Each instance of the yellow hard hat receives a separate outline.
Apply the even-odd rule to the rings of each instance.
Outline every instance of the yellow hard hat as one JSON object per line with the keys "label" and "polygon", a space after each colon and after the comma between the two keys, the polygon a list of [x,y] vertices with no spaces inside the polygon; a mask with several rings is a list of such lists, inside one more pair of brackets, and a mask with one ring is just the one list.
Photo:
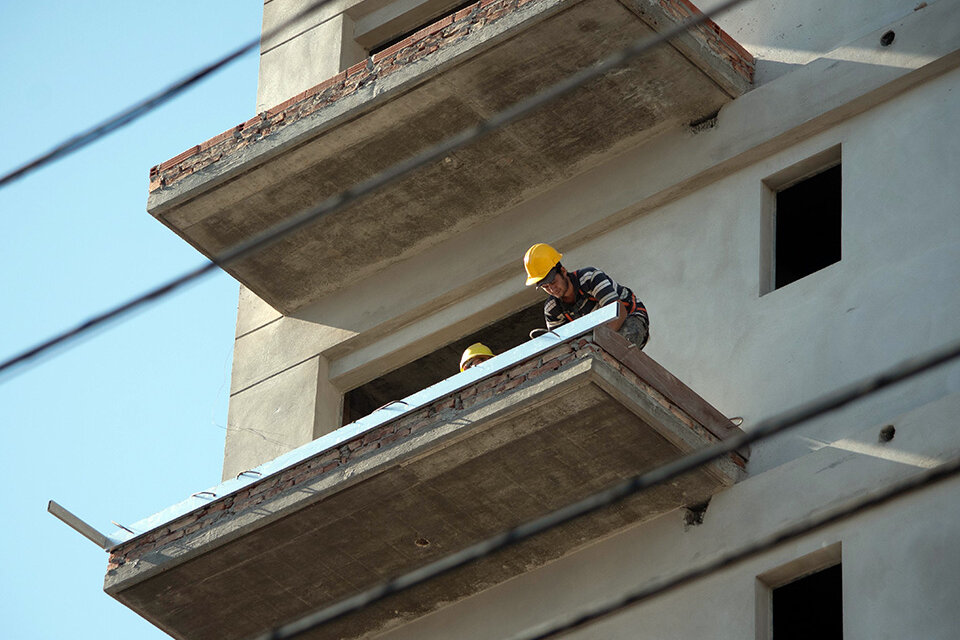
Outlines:
{"label": "yellow hard hat", "polygon": [[529,248],[524,257],[524,265],[528,276],[526,280],[526,286],[533,285],[543,279],[556,264],[560,262],[562,254],[548,244],[538,243]]}
{"label": "yellow hard hat", "polygon": [[494,355],[492,351],[485,345],[481,343],[476,343],[471,345],[463,352],[460,363],[460,370],[461,372],[465,370],[465,366],[472,359],[480,356],[493,357]]}

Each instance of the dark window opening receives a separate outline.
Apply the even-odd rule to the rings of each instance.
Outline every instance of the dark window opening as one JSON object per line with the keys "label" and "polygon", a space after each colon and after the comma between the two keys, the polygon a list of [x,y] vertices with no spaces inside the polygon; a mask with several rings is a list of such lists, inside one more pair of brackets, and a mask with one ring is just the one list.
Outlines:
{"label": "dark window opening", "polygon": [[841,166],[837,165],[810,178],[777,192],[775,210],[775,288],[780,288],[841,260]]}
{"label": "dark window opening", "polygon": [[490,348],[497,355],[528,340],[530,330],[544,326],[542,301],[520,311],[380,377],[345,394],[343,424],[347,424],[367,415],[391,401],[398,400],[458,373],[460,359],[464,350],[473,343],[481,342]]}
{"label": "dark window opening", "polygon": [[806,640],[813,638],[820,640],[842,640],[842,589],[841,566],[839,564],[776,588],[772,591],[773,627],[773,640]]}
{"label": "dark window opening", "polygon": [[476,3],[477,0],[469,0],[455,5],[451,8],[444,8],[435,13],[428,19],[422,22],[415,27],[404,32],[369,49],[369,55],[372,56],[400,42],[424,28],[448,16]]}

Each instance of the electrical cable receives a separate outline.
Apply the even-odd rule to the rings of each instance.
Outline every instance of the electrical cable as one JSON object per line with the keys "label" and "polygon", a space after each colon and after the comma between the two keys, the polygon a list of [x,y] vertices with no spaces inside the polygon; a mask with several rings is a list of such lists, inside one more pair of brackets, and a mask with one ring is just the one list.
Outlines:
{"label": "electrical cable", "polygon": [[160,91],[137,102],[100,123],[70,137],[39,156],[0,176],[0,188],[46,165],[63,158],[134,121],[161,106],[187,89],[238,59],[258,46],[262,40],[266,40],[278,34],[294,23],[308,16],[332,0],[317,0],[270,30],[238,47],[229,53],[187,75]]}
{"label": "electrical cable", "polygon": [[16,367],[25,365],[36,360],[57,346],[73,343],[109,322],[134,311],[151,302],[157,301],[201,277],[214,271],[219,266],[214,262],[209,262],[145,293],[139,295],[111,309],[91,317],[76,326],[19,353],[0,363],[0,380]]}
{"label": "electrical cable", "polygon": [[859,500],[838,508],[830,509],[818,516],[810,516],[799,522],[744,546],[734,552],[727,554],[675,576],[626,592],[619,597],[566,616],[561,620],[555,619],[510,637],[509,640],[542,640],[572,630],[633,605],[668,592],[772,549],[777,546],[797,539],[822,528],[886,504],[896,499],[960,475],[960,456],[902,481],[896,482]]}
{"label": "electrical cable", "polygon": [[[558,510],[371,589],[261,637],[275,639],[290,638],[416,584],[604,506],[704,465],[748,444],[765,438],[960,356],[959,343],[924,358],[912,359],[885,373],[831,394],[821,400],[761,423],[749,433],[736,436]],[[289,219],[218,256],[214,260],[130,300],[0,364],[0,373],[34,358],[56,346],[72,340],[106,322],[164,296],[219,267],[253,253],[430,162],[562,96],[652,48],[744,1],[729,0],[710,14],[702,14],[656,36],[640,40],[596,65],[573,75],[545,90],[504,110],[484,122],[464,130],[441,143]],[[560,633],[682,585],[817,529],[960,473],[960,459],[956,459],[849,506],[812,518],[675,578],[631,592],[616,600],[517,637],[524,640],[536,640]],[[0,178],[0,187],[71,153],[136,120],[260,44],[259,37],[218,60],[68,140]],[[326,4],[330,0],[319,0],[263,37],[270,36]]]}
{"label": "electrical cable", "polygon": [[687,473],[746,446],[784,431],[825,413],[835,410],[880,390],[960,357],[960,340],[923,356],[906,360],[883,372],[849,385],[757,424],[751,431],[740,433],[601,491],[533,520],[476,543],[424,566],[379,584],[257,637],[256,640],[286,640],[353,612],[398,592],[407,589],[537,534],[608,506],[619,500]]}
{"label": "electrical cable", "polygon": [[516,120],[616,68],[647,51],[678,36],[690,28],[711,19],[747,0],[728,0],[709,14],[702,13],[655,35],[641,38],[595,65],[570,75],[553,85],[495,114],[487,120],[463,130],[423,151],[336,195],[279,223],[214,257],[209,264],[204,265],[109,310],[92,317],[80,324],[5,360],[0,365],[0,376],[14,367],[26,364],[53,348],[66,345],[100,325],[117,318],[149,302],[154,301],[213,271],[215,267],[222,267],[263,249],[325,216],[340,210],[374,191],[398,180],[414,171],[487,134]]}

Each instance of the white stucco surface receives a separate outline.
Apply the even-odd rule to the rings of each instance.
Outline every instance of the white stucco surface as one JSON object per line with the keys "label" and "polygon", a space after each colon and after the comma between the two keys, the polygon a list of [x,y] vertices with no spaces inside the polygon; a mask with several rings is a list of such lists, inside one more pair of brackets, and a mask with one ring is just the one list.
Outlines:
{"label": "white stucco surface", "polygon": [[[805,0],[801,2],[790,0],[748,0],[715,19],[718,24],[757,58],[756,83],[763,84],[819,57],[843,45],[910,14],[921,4],[920,0],[861,0],[838,2],[827,0]],[[721,0],[698,0],[695,4],[705,12],[710,12],[722,4]]]}
{"label": "white stucco surface", "polygon": [[[610,601],[628,590],[677,574],[738,549],[750,541],[772,533],[825,507],[851,503],[875,488],[918,471],[916,466],[888,459],[904,453],[930,459],[947,459],[960,454],[960,439],[948,425],[960,405],[960,393],[894,419],[898,435],[877,455],[863,455],[828,446],[783,466],[779,471],[755,476],[714,497],[701,525],[684,529],[682,512],[677,511],[586,547],[562,559],[377,637],[391,640],[454,637],[465,640],[508,636],[595,603]],[[960,482],[952,481],[841,522],[658,598],[636,605],[564,638],[688,640],[699,637],[721,640],[761,637],[755,634],[757,576],[829,545],[840,543],[843,569],[844,638],[932,638],[948,640],[960,626],[960,614],[955,605],[960,593],[960,557],[952,550],[960,528],[960,515],[955,497]],[[853,433],[851,440],[874,444],[880,424]]]}
{"label": "white stucco surface", "polygon": [[[956,64],[957,20],[949,20],[956,2],[942,1],[864,35],[734,101],[720,113],[716,126],[703,132],[672,131],[504,212],[498,219],[469,230],[343,292],[322,299],[292,317],[281,317],[248,293],[241,298],[232,384],[231,426],[243,407],[264,407],[273,402],[270,389],[315,355],[326,358],[330,379],[314,383],[321,396],[331,398],[443,346],[535,300],[538,294],[523,287],[519,256],[536,240],[558,243],[569,266],[597,265],[635,289],[650,309],[654,336],[646,351],[728,415],[741,415],[750,423],[951,340],[957,332],[960,225],[955,224],[960,184],[943,178],[945,167],[957,166],[960,145],[952,122],[960,109]],[[842,261],[786,287],[761,296],[761,231],[764,218],[763,179],[839,145],[843,170]],[[934,376],[928,383],[884,393],[885,405],[864,419],[881,419],[884,411],[903,411],[941,396],[950,384]],[[750,468],[756,473],[806,452],[806,446],[788,438],[757,448]],[[320,402],[311,430],[301,416],[289,424],[291,447],[328,430],[337,410]],[[254,426],[244,408],[248,428],[284,433],[287,413],[257,413],[264,423]],[[259,447],[257,435],[249,433],[226,447]],[[881,47],[878,36],[890,28],[898,32],[894,47]],[[825,421],[812,435],[833,433],[837,425]]]}
{"label": "white stucco surface", "polygon": [[[744,427],[960,338],[960,184],[955,175],[960,162],[960,2],[901,0],[751,0],[717,22],[758,58],[757,88],[722,109],[714,127],[698,133],[678,128],[613,159],[342,292],[317,301],[292,317],[282,317],[246,291],[241,295],[224,478],[264,461],[336,427],[342,393],[465,336],[535,300],[539,294],[524,287],[521,257],[530,243],[555,242],[567,267],[598,266],[635,290],[650,310],[653,338],[645,351],[728,416],[743,416]],[[570,556],[385,634],[383,638],[500,638],[591,601],[678,571],[832,505],[959,454],[960,365],[953,363],[752,448],[748,480],[714,497],[703,525],[685,531],[679,511],[588,546]],[[958,482],[952,482],[852,519],[659,599],[640,605],[570,636],[580,638],[755,638],[756,576],[831,544],[842,544],[845,638],[953,638],[960,627],[960,579]],[[765,179],[838,146],[842,165],[841,261],[763,296]],[[277,67],[261,74],[261,96],[284,84],[272,74],[300,69],[276,47]],[[881,446],[876,434],[883,424],[896,424],[895,441]],[[883,48],[878,38],[889,29],[897,32],[893,45]],[[707,11],[720,0],[702,0]]]}

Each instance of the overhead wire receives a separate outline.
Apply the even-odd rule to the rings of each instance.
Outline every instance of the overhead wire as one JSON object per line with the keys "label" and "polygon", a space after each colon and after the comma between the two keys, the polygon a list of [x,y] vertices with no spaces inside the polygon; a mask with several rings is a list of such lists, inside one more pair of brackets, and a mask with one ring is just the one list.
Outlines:
{"label": "overhead wire", "polygon": [[629,590],[617,597],[531,628],[512,636],[507,640],[544,640],[586,625],[652,598],[661,595],[771,550],[780,545],[800,538],[813,532],[886,504],[897,499],[960,475],[960,457],[956,457],[933,468],[916,474],[906,479],[892,483],[883,489],[872,492],[868,496],[805,518],[799,522],[756,540],[731,552],[674,576]]}
{"label": "overhead wire", "polygon": [[883,372],[856,382],[759,423],[748,432],[741,432],[713,445],[701,449],[565,506],[526,523],[502,532],[412,571],[382,582],[361,592],[258,636],[254,640],[287,640],[400,592],[548,530],[611,505],[620,500],[673,479],[732,453],[744,447],[783,432],[820,415],[843,407],[859,399],[960,357],[960,340],[927,354],[901,362]]}
{"label": "overhead wire", "polygon": [[310,15],[333,0],[317,0],[271,29],[245,43],[218,59],[203,66],[161,90],[137,102],[89,128],[73,135],[41,154],[0,176],[0,189],[5,186],[49,164],[65,157],[91,144],[97,140],[135,121],[164,104],[194,85],[235,61],[258,46],[261,41],[268,40],[298,21]]}
{"label": "overhead wire", "polygon": [[[338,617],[511,544],[608,505],[627,496],[697,468],[746,445],[779,432],[960,355],[960,345],[955,345],[921,361],[904,363],[898,371],[893,370],[828,397],[811,410],[799,410],[761,424],[749,432],[700,451],[480,543],[274,631],[263,638],[290,638]],[[701,14],[651,38],[643,38],[591,68],[585,69],[426,150],[220,254],[210,262],[134,298],[0,364],[0,373],[34,358],[144,304],[160,298],[214,270],[264,248],[326,215],[342,208],[426,164],[562,96],[652,48],[744,1],[729,0],[710,14]],[[717,570],[783,542],[956,474],[960,468],[960,460],[955,460],[848,507],[812,519],[668,581],[630,593],[612,603],[576,615],[573,619],[517,637],[532,640],[560,633]],[[0,178],[0,187],[27,173],[79,149],[138,118],[258,45],[260,37],[82,134],[70,138],[47,153]],[[320,0],[287,22],[292,23],[330,1]]]}
{"label": "overhead wire", "polygon": [[35,360],[55,347],[63,347],[102,325],[169,294],[215,270],[264,249],[283,238],[385,186],[499,128],[505,126],[658,46],[742,3],[747,0],[727,0],[709,13],[701,13],[652,36],[643,37],[594,65],[574,73],[545,89],[508,107],[485,120],[463,130],[358,184],[278,223],[212,258],[210,262],[87,320],[7,359],[0,363],[0,378],[9,371]]}
{"label": "overhead wire", "polygon": [[[960,345],[955,345],[919,362],[904,363],[898,371],[892,371],[831,395],[810,409],[801,409],[761,424],[749,432],[693,454],[504,533],[330,607],[262,637],[275,639],[291,638],[310,629],[504,547],[608,505],[627,496],[702,466],[735,450],[834,409],[960,355]],[[708,15],[702,14],[654,37],[642,39],[591,68],[582,71],[419,154],[230,249],[204,265],[90,319],[68,331],[0,364],[0,373],[135,308],[166,295],[217,268],[248,255],[399,178],[573,90],[659,44],[745,0],[730,0]],[[539,640],[571,629],[714,572],[787,541],[960,473],[960,458],[890,487],[852,505],[812,518],[672,579],[641,589],[560,622],[516,636],[517,640]],[[259,37],[165,89],[77,136],[0,178],[0,187],[28,173],[75,151],[144,115],[258,45]],[[330,1],[320,0],[286,22],[277,31]]]}
{"label": "overhead wire", "polygon": [[[754,429],[687,456],[501,534],[366,591],[260,637],[278,640],[295,636],[407,588],[551,528],[690,471],[752,443],[766,438],[960,356],[960,344],[954,344],[929,356],[908,361],[882,374],[858,383],[798,409],[757,425]],[[1,363],[0,373],[37,357],[147,303],[159,299],[210,272],[271,245],[278,240],[490,132],[505,125],[558,98],[660,44],[746,0],[728,0],[709,14],[701,14],[653,37],[641,39],[593,67],[581,71],[418,154],[216,256],[211,261],[88,320]],[[676,577],[628,593],[615,600],[514,637],[518,640],[539,640],[567,631],[756,555],[775,546],[960,473],[960,458],[890,487],[852,505],[807,520]],[[318,0],[274,29],[95,126],[68,139],[47,152],[0,177],[0,187],[80,149],[139,118],[253,49],[266,39],[331,1]]]}

